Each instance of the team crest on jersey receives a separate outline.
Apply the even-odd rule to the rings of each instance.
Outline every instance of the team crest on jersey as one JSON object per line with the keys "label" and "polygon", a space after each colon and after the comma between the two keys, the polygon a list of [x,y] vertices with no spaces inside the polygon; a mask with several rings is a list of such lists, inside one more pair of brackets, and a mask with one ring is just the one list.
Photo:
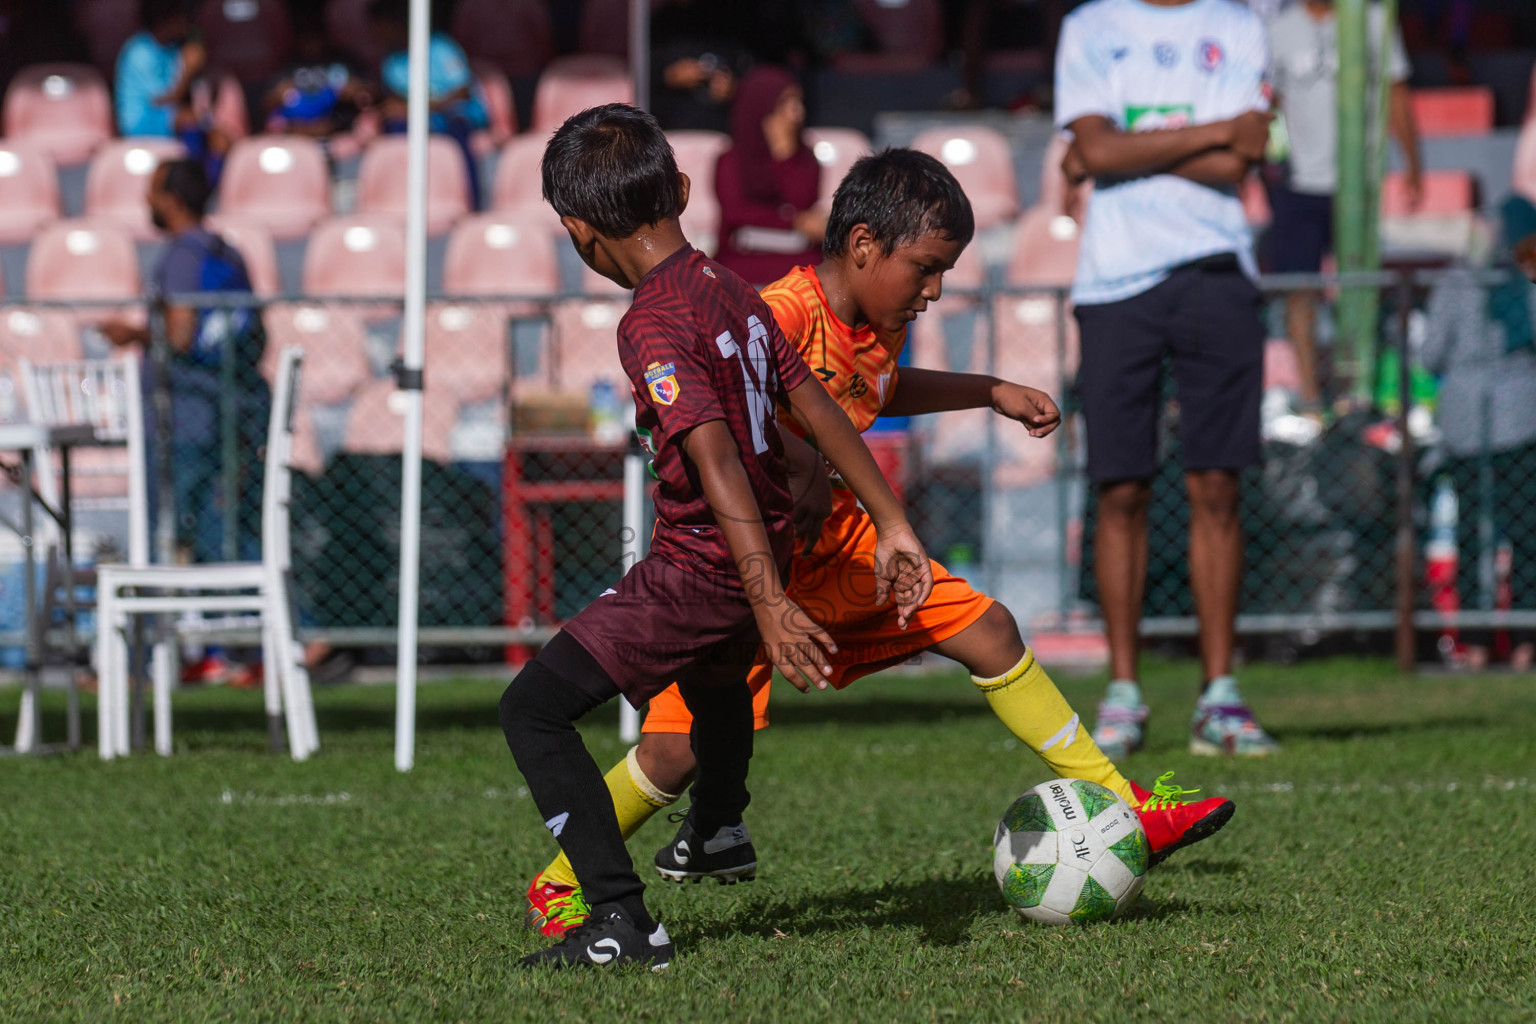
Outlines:
{"label": "team crest on jersey", "polygon": [[675,365],[672,361],[664,364],[652,361],[645,370],[645,378],[650,396],[659,404],[669,406],[675,402],[680,392],[680,388],[675,376]]}
{"label": "team crest on jersey", "polygon": [[715,279],[716,275],[712,268],[706,265],[701,268],[703,273],[708,277]]}
{"label": "team crest on jersey", "polygon": [[1178,51],[1174,44],[1163,42],[1154,44],[1154,56],[1158,64],[1165,68],[1172,68],[1177,64],[1178,56]]}
{"label": "team crest on jersey", "polygon": [[1197,62],[1201,70],[1210,73],[1218,70],[1224,61],[1224,51],[1217,41],[1210,39],[1204,39],[1197,46]]}
{"label": "team crest on jersey", "polygon": [[861,374],[855,373],[851,378],[848,387],[848,392],[850,396],[856,399],[861,398],[867,393],[868,388],[868,384],[866,380]]}

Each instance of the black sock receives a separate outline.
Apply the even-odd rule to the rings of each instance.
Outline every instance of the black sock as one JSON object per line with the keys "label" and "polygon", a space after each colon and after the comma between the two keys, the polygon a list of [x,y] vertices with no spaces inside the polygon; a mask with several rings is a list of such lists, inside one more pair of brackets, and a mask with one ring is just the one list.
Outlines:
{"label": "black sock", "polygon": [[740,681],[722,685],[680,684],[680,691],[693,717],[691,744],[698,767],[696,779],[690,791],[694,826],[702,837],[712,837],[720,829],[738,825],[750,800],[746,780],[753,749],[753,719],[752,696],[743,675]]}
{"label": "black sock", "polygon": [[613,902],[622,905],[636,925],[648,933],[655,926],[643,903],[644,886],[636,873],[620,833],[613,804],[600,770],[573,724],[591,710],[619,693],[615,685],[577,641],[562,632],[509,685],[500,702],[500,718],[509,746],[542,818],[570,860],[590,907]]}

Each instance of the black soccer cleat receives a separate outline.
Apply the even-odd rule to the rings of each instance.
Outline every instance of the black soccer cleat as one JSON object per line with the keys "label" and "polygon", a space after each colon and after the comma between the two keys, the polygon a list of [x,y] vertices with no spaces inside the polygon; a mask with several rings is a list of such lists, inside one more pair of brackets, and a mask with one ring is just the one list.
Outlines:
{"label": "black soccer cleat", "polygon": [[586,922],[568,931],[559,943],[520,959],[520,966],[559,969],[570,967],[614,967],[641,963],[654,972],[664,971],[669,965],[675,949],[663,925],[658,923],[649,935],[635,925],[619,904],[607,904],[593,908]]}
{"label": "black soccer cleat", "polygon": [[682,824],[673,841],[659,850],[655,857],[656,868],[662,877],[679,882],[686,880],[699,881],[705,878],[716,878],[722,885],[755,879],[757,863],[755,851],[744,823],[721,828],[708,840],[696,831],[691,811],[684,815],[669,816],[674,820],[681,816]]}

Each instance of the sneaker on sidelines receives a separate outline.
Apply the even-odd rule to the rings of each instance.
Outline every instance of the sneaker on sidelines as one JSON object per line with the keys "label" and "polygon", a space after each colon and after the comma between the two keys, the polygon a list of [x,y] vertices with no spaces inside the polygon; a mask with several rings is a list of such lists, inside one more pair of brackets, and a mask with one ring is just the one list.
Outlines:
{"label": "sneaker on sidelines", "polygon": [[1187,799],[1200,791],[1183,788],[1170,782],[1175,772],[1169,771],[1158,777],[1150,793],[1131,780],[1130,785],[1137,801],[1135,809],[1147,835],[1150,849],[1149,866],[1156,865],[1176,851],[1214,835],[1230,820],[1235,811],[1235,804],[1230,799],[1215,797],[1198,800]]}
{"label": "sneaker on sidelines", "polygon": [[1257,722],[1253,713],[1241,696],[1233,676],[1221,676],[1211,681],[1197,703],[1191,723],[1190,753],[1198,755],[1256,757],[1279,753],[1280,745]]}
{"label": "sneaker on sidelines", "polygon": [[674,840],[659,850],[655,857],[656,868],[663,877],[678,882],[689,880],[698,881],[708,877],[718,879],[723,885],[754,879],[757,865],[755,852],[745,823],[721,828],[707,839],[696,831],[691,811],[669,814],[669,820],[683,822]]}
{"label": "sneaker on sidelines", "polygon": [[535,930],[548,937],[559,938],[588,919],[590,912],[583,897],[580,886],[570,887],[545,881],[540,874],[531,882],[526,894],[525,924],[531,930]]}
{"label": "sneaker on sidelines", "polygon": [[673,945],[664,927],[658,923],[648,935],[635,925],[623,908],[616,904],[605,904],[594,908],[590,917],[583,923],[567,931],[561,941],[550,947],[522,958],[519,965],[526,967],[546,966],[552,968],[605,966],[616,967],[632,964],[643,964],[656,973],[668,967],[674,951]]}
{"label": "sneaker on sidelines", "polygon": [[1098,706],[1097,718],[1092,735],[1094,742],[1110,761],[1118,760],[1144,746],[1146,722],[1150,711],[1143,702],[1139,686],[1135,682],[1116,680],[1109,684],[1104,698]]}

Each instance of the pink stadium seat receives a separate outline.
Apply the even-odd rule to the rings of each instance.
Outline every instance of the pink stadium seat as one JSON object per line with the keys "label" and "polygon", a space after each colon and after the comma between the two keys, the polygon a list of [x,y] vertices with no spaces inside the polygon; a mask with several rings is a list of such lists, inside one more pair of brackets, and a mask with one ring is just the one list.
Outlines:
{"label": "pink stadium seat", "polygon": [[92,64],[105,75],[113,75],[118,55],[123,45],[140,27],[140,0],[76,0],[73,6],[73,19],[76,28],[89,50]]}
{"label": "pink stadium seat", "polygon": [[884,53],[900,55],[920,61],[919,67],[938,62],[945,49],[944,14],[939,0],[854,0],[854,6],[874,36],[879,50]]}
{"label": "pink stadium seat", "polygon": [[971,202],[978,230],[990,228],[1011,218],[1018,212],[1019,205],[1012,153],[1007,139],[995,129],[974,125],[952,128],[936,128],[923,131],[913,141],[912,147],[931,155],[945,163],[959,181]]}
{"label": "pink stadium seat", "polygon": [[366,353],[366,328],[362,315],[355,309],[344,306],[303,303],[279,303],[266,308],[263,320],[268,339],[262,366],[263,373],[270,379],[276,368],[279,354],[284,347],[295,344],[305,351],[302,397],[305,404],[334,405],[345,402],[365,384],[373,379]]}
{"label": "pink stadium seat", "polygon": [[[365,383],[354,396],[347,416],[343,447],[348,452],[367,454],[398,454],[402,451],[404,426],[403,405],[397,397],[394,381],[375,379]],[[437,461],[448,461],[451,456],[451,436],[458,414],[457,403],[429,380],[424,394],[422,448],[424,457]]]}
{"label": "pink stadium seat", "polygon": [[517,129],[515,105],[511,86],[505,73],[498,66],[479,60],[474,60],[472,67],[486,104],[489,123],[486,129],[475,132],[471,139],[472,148],[477,156],[486,156],[502,146],[515,134]]}
{"label": "pink stadium seat", "polygon": [[142,292],[136,252],[131,232],[115,225],[81,220],[61,220],[47,227],[34,240],[28,256],[26,275],[26,295],[32,299],[115,300],[137,300]]}
{"label": "pink stadium seat", "polygon": [[[393,134],[376,138],[364,152],[358,175],[356,212],[397,218],[403,225],[407,208],[408,140],[404,134]],[[428,143],[427,228],[429,235],[440,235],[469,210],[468,182],[462,149],[446,135],[430,135]]]}
{"label": "pink stadium seat", "polygon": [[492,206],[497,211],[520,212],[532,211],[544,220],[551,230],[564,234],[558,216],[550,206],[543,201],[540,165],[548,134],[532,131],[512,138],[502,150],[497,166],[492,191]]}
{"label": "pink stadium seat", "polygon": [[1023,214],[1016,228],[1013,249],[1007,269],[1007,279],[1009,284],[1063,286],[1070,285],[1075,275],[1079,243],[1079,223],[1069,216],[1036,204]]}
{"label": "pink stadium seat", "polygon": [[41,64],[24,68],[12,79],[4,100],[4,136],[13,141],[26,141],[43,150],[60,165],[72,165],[85,161],[93,150],[113,134],[113,117],[107,85],[101,73],[89,65],[69,64]]}
{"label": "pink stadium seat", "polygon": [[221,212],[259,220],[268,227],[274,238],[289,239],[303,236],[318,221],[330,213],[330,182],[325,153],[316,140],[293,136],[257,135],[240,140],[230,150],[220,183],[219,206]]}
{"label": "pink stadium seat", "polygon": [[1492,131],[1495,118],[1495,98],[1492,90],[1485,86],[1452,88],[1416,89],[1411,91],[1411,108],[1419,136],[1472,135],[1485,135]]}
{"label": "pink stadium seat", "polygon": [[510,374],[507,316],[505,307],[495,303],[457,303],[449,301],[430,303],[426,311],[426,352],[434,387],[453,398],[456,404],[473,404],[500,398]]}
{"label": "pink stadium seat", "polygon": [[531,129],[535,135],[545,135],[557,128],[570,116],[591,106],[614,102],[632,103],[634,99],[633,81],[625,63],[615,57],[593,55],[557,58],[548,64],[538,82],[534,98]]}
{"label": "pink stadium seat", "polygon": [[1439,215],[1464,213],[1473,210],[1474,187],[1471,173],[1462,171],[1433,170],[1424,172],[1422,178],[1422,200],[1417,210],[1409,207],[1404,177],[1401,172],[1391,172],[1384,176],[1381,193],[1381,213],[1382,217],[1397,218],[1419,215]]}
{"label": "pink stadium seat", "polygon": [[394,218],[359,216],[333,218],[318,225],[310,236],[302,273],[302,288],[306,295],[397,298],[403,294],[405,279],[405,243],[403,227]]}
{"label": "pink stadium seat", "polygon": [[460,0],[454,11],[450,27],[451,34],[460,42],[469,56],[494,64],[511,77],[524,77],[537,74],[553,54],[552,31],[547,4],[539,0]]}
{"label": "pink stadium seat", "polygon": [[140,241],[156,238],[157,232],[150,219],[146,198],[149,182],[155,168],[162,162],[185,156],[185,148],[173,139],[138,137],[110,141],[97,151],[92,159],[85,182],[84,217],[117,224],[132,232]]}
{"label": "pink stadium seat", "polygon": [[283,291],[274,242],[271,235],[260,222],[244,217],[214,214],[207,217],[207,226],[239,252],[246,266],[254,294],[269,298],[278,295]]}
{"label": "pink stadium seat", "polygon": [[581,53],[608,55],[627,60],[629,49],[629,0],[584,0],[578,26],[577,51]]}
{"label": "pink stadium seat", "polygon": [[707,253],[713,254],[717,248],[721,211],[715,188],[715,169],[720,155],[730,144],[729,136],[711,131],[681,130],[666,133],[672,145],[679,170],[690,178],[691,183],[689,204],[681,219],[683,230],[693,244]]}
{"label": "pink stadium seat", "polygon": [[811,148],[821,168],[819,204],[823,209],[830,209],[832,198],[838,185],[847,172],[859,158],[873,151],[869,138],[856,129],[835,127],[806,128],[804,134],[806,142]]}
{"label": "pink stadium seat", "polygon": [[217,71],[226,71],[247,82],[262,82],[274,76],[281,67],[290,43],[291,29],[287,7],[283,0],[204,0],[197,13],[196,21],[207,47],[209,67]]}
{"label": "pink stadium seat", "polygon": [[367,13],[371,0],[325,0],[324,15],[327,38],[332,44],[355,57],[364,68],[377,69],[386,54],[374,39]]}
{"label": "pink stadium seat", "polygon": [[210,103],[209,113],[215,126],[232,141],[244,138],[251,134],[250,117],[244,90],[239,80],[232,75],[225,75],[218,82]]}
{"label": "pink stadium seat", "polygon": [[629,307],[627,301],[607,299],[582,299],[559,303],[553,312],[554,333],[549,363],[541,380],[516,381],[516,390],[550,391],[587,395],[595,381],[607,380],[623,395],[627,395],[630,389],[617,353],[617,325]]}
{"label": "pink stadium seat", "polygon": [[60,309],[31,309],[23,307],[11,307],[0,312],[0,357],[13,366],[22,357],[36,364],[67,362],[84,358],[78,323],[72,315]]}
{"label": "pink stadium seat", "polygon": [[28,242],[43,225],[57,219],[61,213],[56,167],[46,153],[28,144],[0,143],[0,244],[15,244]]}
{"label": "pink stadium seat", "polygon": [[555,237],[551,234],[548,218],[530,211],[498,211],[469,217],[457,224],[449,236],[443,269],[443,290],[450,295],[481,296],[546,296],[556,294],[562,289]]}

